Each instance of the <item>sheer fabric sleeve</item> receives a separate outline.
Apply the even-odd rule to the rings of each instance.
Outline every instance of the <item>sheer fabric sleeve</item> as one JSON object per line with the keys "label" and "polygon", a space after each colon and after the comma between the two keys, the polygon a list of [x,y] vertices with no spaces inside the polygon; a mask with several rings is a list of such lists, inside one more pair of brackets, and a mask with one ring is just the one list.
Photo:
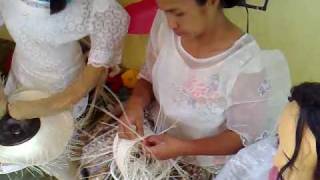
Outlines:
{"label": "sheer fabric sleeve", "polygon": [[262,136],[265,131],[266,124],[268,120],[267,115],[268,100],[270,87],[268,82],[265,79],[265,74],[264,70],[259,72],[251,73],[241,73],[238,77],[231,92],[230,97],[231,101],[231,105],[226,112],[227,128],[239,134],[245,146],[253,143],[257,139]]}
{"label": "sheer fabric sleeve", "polygon": [[277,125],[278,118],[288,101],[287,99],[290,91],[291,84],[288,66],[284,57],[279,51],[263,51],[255,58],[257,59],[256,63],[249,64],[241,71],[236,80],[229,95],[230,105],[226,112],[227,128],[238,133],[242,139],[244,145],[246,146],[268,135],[275,134]]}
{"label": "sheer fabric sleeve", "polygon": [[145,79],[151,83],[152,83],[152,73],[153,67],[159,54],[162,43],[163,43],[161,37],[163,38],[163,33],[162,32],[166,22],[165,23],[165,18],[162,12],[158,11],[152,26],[150,34],[150,38],[148,44],[146,54],[147,52],[146,57],[144,65],[143,65],[139,74],[139,78]]}
{"label": "sheer fabric sleeve", "polygon": [[120,63],[122,56],[121,57],[122,52],[123,40],[127,33],[129,21],[129,16],[119,3],[114,0],[95,0],[93,4],[93,9],[91,13],[90,33],[91,47],[89,55],[88,63],[96,67],[107,67],[115,65]]}
{"label": "sheer fabric sleeve", "polygon": [[270,169],[272,168],[273,164],[272,160],[275,153],[276,153],[278,140],[274,135],[269,137],[250,145],[245,148],[241,149],[238,153],[230,158],[219,173],[215,180],[236,180],[240,177],[244,180],[267,180],[269,175]]}

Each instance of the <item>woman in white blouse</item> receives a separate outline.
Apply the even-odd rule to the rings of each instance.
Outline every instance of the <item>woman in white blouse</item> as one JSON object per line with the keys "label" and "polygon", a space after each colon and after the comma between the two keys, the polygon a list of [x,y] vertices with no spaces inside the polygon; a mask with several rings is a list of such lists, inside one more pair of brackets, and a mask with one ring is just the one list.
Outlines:
{"label": "woman in white blouse", "polygon": [[[191,165],[191,167],[202,167],[201,171],[194,170],[190,171],[191,179],[205,179],[216,173],[230,156],[243,147],[253,143],[266,135],[271,134],[275,125],[276,117],[285,103],[290,86],[290,81],[286,61],[280,52],[262,50],[252,36],[243,32],[226,18],[223,12],[223,8],[229,8],[241,4],[242,1],[232,0],[157,0],[160,10],[153,25],[145,65],[140,74],[140,79],[126,107],[129,123],[123,116],[123,121],[131,127],[136,126],[137,132],[142,135],[144,131],[143,122],[144,110],[155,97],[156,105],[153,110],[160,109],[160,117],[158,115],[159,111],[154,111],[155,128],[158,133],[168,129],[167,133],[148,137],[144,140],[144,144],[151,155],[160,160],[182,157],[183,164]],[[119,137],[130,139],[137,137],[129,130],[120,124]],[[203,169],[211,169],[205,174]]]}
{"label": "woman in white blouse", "polygon": [[[82,114],[86,107],[87,101],[86,97],[88,92],[96,86],[99,79],[106,70],[109,67],[119,63],[121,58],[121,45],[123,37],[127,34],[128,16],[125,11],[116,0],[75,0],[73,1],[61,0],[50,1],[46,0],[0,0],[0,22],[4,22],[9,32],[16,44],[11,70],[5,88],[5,93],[9,95],[17,89],[32,89],[48,91],[53,94],[50,98],[27,102],[20,101],[11,103],[8,106],[10,115],[17,119],[26,119],[53,114],[74,107],[74,116],[77,117]],[[86,65],[78,40],[89,35],[92,45],[87,63]]]}
{"label": "woman in white blouse", "polygon": [[[66,110],[73,109],[73,117],[77,118],[83,113],[87,105],[87,95],[89,91],[96,87],[99,81],[107,73],[106,69],[120,63],[121,57],[121,53],[122,41],[127,32],[128,22],[129,18],[126,12],[116,0],[0,0],[0,26],[5,24],[11,36],[16,44],[11,68],[4,91],[7,97],[19,90],[23,90],[27,89],[44,91],[53,94],[49,97],[33,101],[16,101],[8,104],[8,110],[10,115],[16,119],[21,120],[35,118],[55,114]],[[78,41],[78,40],[86,36],[90,36],[91,43],[91,47],[87,64]],[[59,167],[55,171],[63,177],[59,179],[70,179],[70,174],[67,167],[63,168]],[[4,168],[1,164],[0,173],[7,173],[1,171],[5,168],[8,173],[25,167],[24,165],[18,166],[15,165]],[[6,105],[0,109],[5,112]]]}

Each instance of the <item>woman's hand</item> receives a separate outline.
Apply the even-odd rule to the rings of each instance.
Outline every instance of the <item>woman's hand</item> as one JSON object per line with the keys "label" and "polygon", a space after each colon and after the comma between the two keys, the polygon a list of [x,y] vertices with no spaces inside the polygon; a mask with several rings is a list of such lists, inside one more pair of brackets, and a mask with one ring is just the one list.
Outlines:
{"label": "woman's hand", "polygon": [[183,149],[185,141],[171,136],[169,135],[163,134],[161,135],[155,135],[147,137],[143,142],[146,153],[159,160],[163,160],[174,159],[178,157],[179,156],[183,156]]}
{"label": "woman's hand", "polygon": [[129,139],[133,139],[137,138],[137,135],[142,136],[144,135],[143,123],[144,121],[144,108],[150,103],[153,98],[153,95],[152,84],[146,80],[140,79],[137,83],[135,88],[134,88],[133,92],[126,105],[125,110],[127,117],[123,114],[121,118],[121,122],[119,122],[119,131],[118,133],[120,138]]}
{"label": "woman's hand", "polygon": [[121,119],[121,122],[119,122],[119,128],[118,133],[120,138],[129,139],[133,139],[137,138],[137,135],[143,136],[144,134],[143,123],[144,119],[143,118],[144,116],[143,107],[137,103],[135,103],[131,101],[131,102],[128,103],[125,109],[126,114],[123,114],[120,119]]}
{"label": "woman's hand", "polygon": [[36,118],[55,114],[64,111],[71,109],[78,102],[84,97],[86,96],[89,91],[96,87],[99,82],[103,82],[105,76],[107,72],[104,67],[99,67],[97,68],[91,65],[87,65],[74,81],[64,90],[61,92],[54,94],[50,97],[32,101],[18,101],[9,103],[8,108],[9,114],[14,118],[20,120],[25,119]]}

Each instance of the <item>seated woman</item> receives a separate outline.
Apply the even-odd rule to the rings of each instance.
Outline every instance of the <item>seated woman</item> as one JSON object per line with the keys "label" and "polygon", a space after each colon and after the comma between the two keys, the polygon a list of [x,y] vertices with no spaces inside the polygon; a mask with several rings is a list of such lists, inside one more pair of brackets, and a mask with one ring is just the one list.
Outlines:
{"label": "seated woman", "polygon": [[[12,37],[16,43],[16,46],[9,76],[5,86],[5,93],[7,97],[20,89],[39,90],[51,93],[50,97],[32,101],[22,101],[10,102],[6,107],[6,102],[0,107],[2,111],[7,107],[11,116],[19,120],[29,119],[39,117],[55,114],[66,110],[73,109],[73,118],[77,118],[83,113],[87,106],[88,92],[97,86],[101,79],[107,73],[106,68],[119,64],[121,59],[121,48],[122,41],[127,32],[128,22],[128,16],[126,12],[116,0],[9,0],[0,0],[0,25],[5,24]],[[90,36],[91,45],[88,61],[84,58],[78,40],[86,36]],[[1,96],[3,102],[4,96]]]}
{"label": "seated woman", "polygon": [[[226,18],[223,12],[223,8],[239,5],[242,1],[222,0],[158,0],[159,11],[153,25],[148,50],[148,56],[141,72],[139,81],[126,105],[125,111],[128,118],[122,117],[122,123],[120,123],[119,136],[126,139],[133,139],[137,137],[129,127],[134,127],[142,137],[144,133],[143,121],[145,116],[144,111],[147,107],[152,108],[150,112],[155,125],[156,133],[166,131],[167,133],[147,137],[144,141],[144,148],[155,158],[161,160],[174,159],[180,156],[184,168],[189,169],[190,179],[207,179],[217,174],[228,158],[245,146],[252,144],[262,137],[271,133],[275,123],[277,111],[286,103],[285,98],[290,86],[289,76],[286,63],[281,53],[274,51],[267,51],[261,50],[254,38],[250,35],[243,32]],[[278,71],[273,71],[274,66],[281,69]],[[277,78],[281,79],[281,83],[274,82]],[[150,107],[154,99],[156,106]],[[279,93],[282,98],[278,98],[275,93]],[[157,119],[158,114],[164,118]]]}
{"label": "seated woman", "polygon": [[250,180],[262,179],[277,180],[312,180],[320,178],[319,161],[319,154],[320,148],[318,140],[319,136],[320,102],[320,83],[304,83],[293,88],[292,89],[292,93],[289,99],[290,101],[284,110],[279,120],[278,131],[278,141],[275,136],[256,143],[242,150],[227,163],[217,178],[219,180],[229,179]]}

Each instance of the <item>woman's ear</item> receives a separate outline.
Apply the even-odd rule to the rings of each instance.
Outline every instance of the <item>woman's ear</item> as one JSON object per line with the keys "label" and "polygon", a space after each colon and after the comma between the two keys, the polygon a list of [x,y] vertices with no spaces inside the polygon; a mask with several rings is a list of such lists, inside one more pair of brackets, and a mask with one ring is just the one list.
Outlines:
{"label": "woman's ear", "polygon": [[224,0],[208,0],[206,4],[207,7],[213,7],[215,9],[220,8],[220,5],[222,8],[221,2]]}
{"label": "woman's ear", "polygon": [[221,9],[221,7],[220,2],[223,0],[207,0],[206,4],[205,5],[205,9],[206,7],[207,11],[213,13],[217,12],[217,10]]}
{"label": "woman's ear", "polygon": [[208,0],[207,3],[207,5],[211,5],[218,6],[219,5],[221,1],[224,1],[222,0]]}

